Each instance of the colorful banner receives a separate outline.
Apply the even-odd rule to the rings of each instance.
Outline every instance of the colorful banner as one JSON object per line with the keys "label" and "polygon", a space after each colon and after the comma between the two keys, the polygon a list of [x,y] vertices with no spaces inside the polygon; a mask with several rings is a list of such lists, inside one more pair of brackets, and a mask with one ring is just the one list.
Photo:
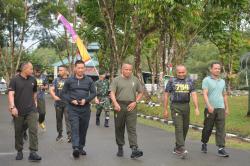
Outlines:
{"label": "colorful banner", "polygon": [[58,14],[57,20],[59,20],[64,26],[71,35],[73,40],[77,45],[78,49],[83,61],[86,62],[91,59],[85,46],[84,46],[82,41],[76,33],[72,26],[70,24],[65,18],[64,16],[59,13],[59,16]]}
{"label": "colorful banner", "polygon": [[87,50],[83,44],[82,40],[78,37],[80,36],[77,36],[76,41],[77,46],[83,61],[86,62],[92,58],[90,57]]}

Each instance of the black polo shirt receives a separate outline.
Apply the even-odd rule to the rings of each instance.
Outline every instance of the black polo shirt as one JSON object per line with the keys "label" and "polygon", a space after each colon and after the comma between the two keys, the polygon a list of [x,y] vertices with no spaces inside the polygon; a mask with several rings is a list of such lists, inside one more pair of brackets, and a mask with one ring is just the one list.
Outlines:
{"label": "black polo shirt", "polygon": [[11,79],[9,86],[9,91],[13,91],[15,92],[14,97],[14,103],[18,111],[18,114],[21,115],[25,115],[31,112],[32,111],[36,111],[36,108],[35,103],[33,97],[34,93],[37,92],[37,83],[35,78],[31,76],[30,75],[27,79],[21,76],[22,75],[18,75]]}

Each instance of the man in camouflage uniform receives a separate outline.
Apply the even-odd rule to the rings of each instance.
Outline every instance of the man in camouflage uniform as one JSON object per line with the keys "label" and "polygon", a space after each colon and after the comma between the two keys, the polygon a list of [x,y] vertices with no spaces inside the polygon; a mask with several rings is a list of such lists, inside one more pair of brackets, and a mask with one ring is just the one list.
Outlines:
{"label": "man in camouflage uniform", "polygon": [[109,90],[109,82],[106,78],[106,74],[104,73],[100,73],[99,78],[99,79],[96,83],[97,95],[95,99],[96,105],[96,111],[97,109],[96,116],[96,125],[99,126],[100,124],[100,116],[103,109],[105,112],[105,121],[104,125],[105,127],[109,127],[109,115],[110,107]]}

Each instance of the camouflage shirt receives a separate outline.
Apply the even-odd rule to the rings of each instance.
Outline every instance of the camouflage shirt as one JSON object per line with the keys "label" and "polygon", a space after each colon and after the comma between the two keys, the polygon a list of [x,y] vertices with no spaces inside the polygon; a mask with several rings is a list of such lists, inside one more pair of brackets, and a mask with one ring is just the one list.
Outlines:
{"label": "camouflage shirt", "polygon": [[109,95],[109,82],[106,78],[105,80],[100,80],[96,81],[97,96],[99,98],[108,97]]}
{"label": "camouflage shirt", "polygon": [[97,96],[98,100],[99,98],[100,104],[97,104],[96,107],[98,109],[105,109],[107,111],[112,108],[111,107],[109,96],[109,82],[106,78],[105,80],[99,80],[96,82]]}

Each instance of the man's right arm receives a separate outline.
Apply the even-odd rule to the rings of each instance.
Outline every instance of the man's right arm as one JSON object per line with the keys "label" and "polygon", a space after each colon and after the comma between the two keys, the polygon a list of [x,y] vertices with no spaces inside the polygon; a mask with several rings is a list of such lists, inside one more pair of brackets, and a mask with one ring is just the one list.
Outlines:
{"label": "man's right arm", "polygon": [[214,108],[212,106],[209,101],[208,94],[208,83],[206,79],[204,79],[202,83],[203,95],[204,100],[208,110],[210,113],[213,113]]}
{"label": "man's right arm", "polygon": [[15,91],[15,87],[16,89],[15,85],[15,81],[12,79],[10,82],[8,93],[9,109],[10,113],[14,116],[17,117],[18,115],[18,111],[15,105],[14,99]]}
{"label": "man's right arm", "polygon": [[168,118],[168,105],[170,93],[166,92],[164,92],[164,106],[163,104],[164,108],[164,113],[163,114],[164,118]]}
{"label": "man's right arm", "polygon": [[55,79],[52,83],[52,85],[49,89],[50,94],[52,98],[56,101],[61,100],[58,96],[56,96],[55,92],[55,88],[57,85],[56,86],[57,82],[57,79]]}
{"label": "man's right arm", "polygon": [[116,93],[117,84],[116,80],[114,80],[111,85],[111,86],[110,90],[111,88],[110,97],[112,101],[114,106],[114,110],[119,112],[121,108],[120,107],[119,103],[117,102],[115,93]]}
{"label": "man's right arm", "polygon": [[13,91],[9,91],[8,94],[9,108],[10,113],[11,111],[11,109],[15,107],[14,98],[14,96],[15,92]]}
{"label": "man's right arm", "polygon": [[115,111],[118,111],[119,112],[121,108],[120,107],[119,103],[117,101],[115,96],[115,92],[113,91],[111,91],[110,95],[112,102],[113,102]]}
{"label": "man's right arm", "polygon": [[55,89],[54,85],[52,86],[51,86],[49,90],[50,94],[55,101],[61,100],[58,96],[57,97],[55,93]]}

